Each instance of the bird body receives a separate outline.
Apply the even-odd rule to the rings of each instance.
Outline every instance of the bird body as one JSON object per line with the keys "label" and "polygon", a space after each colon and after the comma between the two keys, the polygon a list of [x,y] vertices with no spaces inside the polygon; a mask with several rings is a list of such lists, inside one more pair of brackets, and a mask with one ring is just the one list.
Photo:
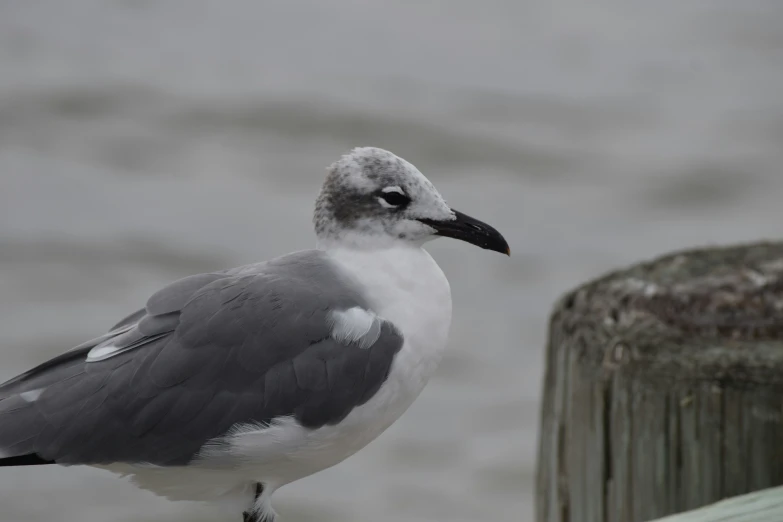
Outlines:
{"label": "bird body", "polygon": [[[203,451],[201,458],[189,465],[186,473],[179,467],[144,466],[121,464],[106,466],[111,471],[130,476],[141,487],[173,500],[210,500],[247,510],[251,500],[257,510],[270,515],[269,497],[279,487],[337,464],[367,445],[396,421],[420,394],[445,351],[451,317],[451,300],[449,283],[437,264],[424,249],[404,246],[386,250],[357,253],[351,250],[331,249],[325,251],[340,269],[353,275],[375,298],[370,300],[368,312],[383,317],[399,329],[405,340],[393,362],[388,377],[379,391],[366,403],[357,407],[339,424],[308,430],[291,418],[278,419],[270,425],[242,424],[231,429],[231,459],[226,458],[224,447]],[[253,501],[252,490],[255,483],[264,484],[264,494]]]}
{"label": "bird body", "polygon": [[341,462],[371,442],[400,417],[421,392],[444,354],[451,322],[451,297],[448,279],[422,245],[438,235],[460,238],[482,247],[508,253],[506,241],[491,227],[451,209],[427,179],[411,164],[382,149],[360,147],[332,165],[316,204],[314,218],[318,247],[235,269],[186,277],[154,293],[143,308],[119,322],[108,333],[76,347],[0,386],[0,466],[39,464],[86,464],[130,476],[138,486],[174,500],[209,500],[227,502],[247,520],[270,521],[276,518],[268,499],[277,488]]}

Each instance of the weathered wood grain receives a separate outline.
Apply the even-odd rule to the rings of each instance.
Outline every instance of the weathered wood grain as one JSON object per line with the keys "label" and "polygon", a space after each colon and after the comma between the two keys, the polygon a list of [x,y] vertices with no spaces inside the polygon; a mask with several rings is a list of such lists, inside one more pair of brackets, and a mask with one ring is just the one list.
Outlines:
{"label": "weathered wood grain", "polygon": [[783,484],[783,243],[765,243],[724,248],[711,248],[681,252],[610,274],[566,294],[556,305],[550,321],[540,427],[536,514],[538,522],[640,522],[710,504],[720,499]]}

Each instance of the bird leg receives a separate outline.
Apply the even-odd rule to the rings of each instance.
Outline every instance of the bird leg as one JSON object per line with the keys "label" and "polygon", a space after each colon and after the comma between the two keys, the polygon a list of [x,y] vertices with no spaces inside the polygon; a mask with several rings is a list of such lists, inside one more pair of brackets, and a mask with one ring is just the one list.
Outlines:
{"label": "bird leg", "polygon": [[[243,522],[274,522],[274,517],[270,518],[269,515],[261,511],[252,510],[249,512],[243,512]],[[254,507],[263,493],[264,487],[262,483],[256,483],[253,503]]]}

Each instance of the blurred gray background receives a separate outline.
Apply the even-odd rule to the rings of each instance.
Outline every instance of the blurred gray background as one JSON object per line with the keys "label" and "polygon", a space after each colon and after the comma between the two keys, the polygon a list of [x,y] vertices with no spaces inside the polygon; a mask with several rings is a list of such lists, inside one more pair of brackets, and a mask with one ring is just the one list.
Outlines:
{"label": "blurred gray background", "polygon": [[[451,351],[431,383],[407,414],[377,441],[343,464],[280,490],[274,503],[287,522],[531,521],[538,404],[549,305],[565,290],[606,270],[681,247],[779,237],[783,226],[783,4],[778,0],[626,1],[602,2],[323,0],[1,0],[0,5],[0,379],[5,379],[106,329],[164,283],[188,274],[247,263],[313,245],[310,210],[328,164],[354,145],[387,147],[420,167],[454,206],[497,226],[508,238],[515,256],[509,259],[452,241],[440,241],[429,248],[451,280],[455,307]],[[134,488],[104,471],[44,467],[0,470],[0,521],[50,521],[232,521],[202,504],[174,504]]]}

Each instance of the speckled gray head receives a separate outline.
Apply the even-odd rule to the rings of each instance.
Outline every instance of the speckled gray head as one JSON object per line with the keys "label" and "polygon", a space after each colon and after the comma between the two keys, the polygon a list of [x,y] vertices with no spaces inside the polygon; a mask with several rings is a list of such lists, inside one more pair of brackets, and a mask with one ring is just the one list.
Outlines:
{"label": "speckled gray head", "polygon": [[487,249],[509,254],[509,247],[502,235],[488,225],[450,208],[433,184],[412,164],[388,151],[373,147],[360,147],[352,150],[329,167],[328,174],[317,200],[314,215],[315,229],[320,245],[341,244],[357,247],[386,247],[401,243],[422,244],[439,236],[453,237]]}

